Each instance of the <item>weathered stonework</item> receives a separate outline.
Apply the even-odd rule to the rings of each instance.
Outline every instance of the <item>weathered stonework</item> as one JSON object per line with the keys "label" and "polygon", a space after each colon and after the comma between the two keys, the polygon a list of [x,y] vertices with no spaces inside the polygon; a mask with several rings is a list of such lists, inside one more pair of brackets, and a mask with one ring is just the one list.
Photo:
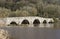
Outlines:
{"label": "weathered stonework", "polygon": [[14,21],[15,22],[20,25],[23,21],[23,20],[27,20],[30,24],[33,24],[34,20],[37,19],[41,22],[39,23],[43,23],[44,19],[45,21],[46,19],[47,23],[51,21],[53,22],[55,21],[51,18],[47,18],[39,17],[8,17],[6,18],[2,19],[4,20],[0,19],[0,24],[3,25],[8,25],[12,22]]}

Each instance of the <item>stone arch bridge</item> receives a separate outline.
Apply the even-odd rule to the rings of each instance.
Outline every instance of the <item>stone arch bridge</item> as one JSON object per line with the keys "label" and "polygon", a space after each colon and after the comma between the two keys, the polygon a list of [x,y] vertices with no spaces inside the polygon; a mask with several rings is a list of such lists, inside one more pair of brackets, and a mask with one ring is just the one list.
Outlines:
{"label": "stone arch bridge", "polygon": [[13,24],[19,24],[17,25],[24,24],[35,24],[46,23],[50,23],[54,22],[53,18],[49,18],[37,17],[8,17],[6,18],[1,19],[0,17],[0,25],[1,23],[6,25]]}

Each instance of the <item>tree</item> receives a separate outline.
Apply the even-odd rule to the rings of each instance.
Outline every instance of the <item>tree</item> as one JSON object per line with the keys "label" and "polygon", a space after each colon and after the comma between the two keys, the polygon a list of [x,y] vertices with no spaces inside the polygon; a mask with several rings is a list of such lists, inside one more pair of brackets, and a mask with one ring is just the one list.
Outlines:
{"label": "tree", "polygon": [[10,13],[10,10],[9,9],[1,8],[0,9],[0,17],[8,17],[9,13]]}
{"label": "tree", "polygon": [[39,1],[36,5],[38,13],[38,16],[43,16],[44,12],[44,7],[47,5],[42,2],[44,1]]}
{"label": "tree", "polygon": [[8,17],[16,17],[16,14],[13,12],[11,12],[11,14],[10,12]]}
{"label": "tree", "polygon": [[37,9],[33,7],[28,6],[24,6],[21,10],[25,10],[29,12],[30,16],[36,16],[37,14]]}
{"label": "tree", "polygon": [[29,15],[28,11],[22,10],[16,10],[15,13],[17,17],[22,16],[29,16]]}
{"label": "tree", "polygon": [[46,12],[49,17],[57,17],[57,15],[59,15],[58,9],[59,11],[59,9],[57,5],[47,5],[45,8],[44,12]]}

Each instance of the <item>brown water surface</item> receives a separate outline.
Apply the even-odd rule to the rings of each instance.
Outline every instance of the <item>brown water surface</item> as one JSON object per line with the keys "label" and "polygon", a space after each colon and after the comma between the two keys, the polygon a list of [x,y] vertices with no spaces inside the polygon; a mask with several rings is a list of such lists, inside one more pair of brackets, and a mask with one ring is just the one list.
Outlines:
{"label": "brown water surface", "polygon": [[[60,39],[60,31],[59,26],[60,28],[60,23],[55,23],[53,24],[45,24],[33,25],[26,25],[16,26],[12,26],[0,27],[0,29],[4,29],[8,31],[10,35],[10,39]],[[23,26],[25,27],[20,27]],[[29,26],[29,27],[28,28],[28,26]],[[31,27],[30,28],[30,26],[31,26]]]}

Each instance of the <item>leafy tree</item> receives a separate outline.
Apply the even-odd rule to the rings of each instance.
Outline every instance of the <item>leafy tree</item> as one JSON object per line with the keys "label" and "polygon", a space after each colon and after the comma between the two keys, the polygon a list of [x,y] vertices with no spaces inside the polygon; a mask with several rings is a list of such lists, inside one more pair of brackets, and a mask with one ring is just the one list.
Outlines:
{"label": "leafy tree", "polygon": [[57,5],[47,5],[45,8],[44,12],[46,12],[49,17],[57,17],[57,15],[59,15],[58,9],[59,11],[59,9]]}
{"label": "leafy tree", "polygon": [[29,15],[28,11],[22,10],[16,10],[15,13],[17,17],[22,16],[29,16]]}
{"label": "leafy tree", "polygon": [[36,16],[37,14],[37,9],[33,7],[28,6],[24,6],[21,10],[25,10],[29,12],[30,16]]}
{"label": "leafy tree", "polygon": [[41,1],[39,1],[36,6],[37,7],[38,15],[39,16],[43,16],[44,12],[44,7],[47,5],[45,4]]}
{"label": "leafy tree", "polygon": [[11,14],[10,12],[8,17],[16,17],[16,14],[13,12],[11,12]]}
{"label": "leafy tree", "polygon": [[23,16],[34,16],[47,17],[56,17],[60,18],[60,0],[0,0],[0,17],[10,17]]}
{"label": "leafy tree", "polygon": [[0,9],[0,17],[8,17],[9,13],[10,13],[10,10],[9,9],[1,8]]}

